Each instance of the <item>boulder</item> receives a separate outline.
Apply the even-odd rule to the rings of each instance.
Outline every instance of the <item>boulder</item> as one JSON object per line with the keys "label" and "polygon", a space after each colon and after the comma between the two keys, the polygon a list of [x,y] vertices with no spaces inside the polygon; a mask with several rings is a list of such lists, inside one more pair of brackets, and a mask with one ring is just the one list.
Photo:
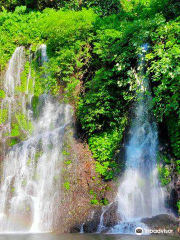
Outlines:
{"label": "boulder", "polygon": [[141,223],[142,222],[147,225],[150,229],[163,229],[174,230],[174,232],[176,232],[178,228],[179,221],[178,218],[175,217],[167,214],[162,214],[155,216],[151,218],[145,218],[141,219]]}

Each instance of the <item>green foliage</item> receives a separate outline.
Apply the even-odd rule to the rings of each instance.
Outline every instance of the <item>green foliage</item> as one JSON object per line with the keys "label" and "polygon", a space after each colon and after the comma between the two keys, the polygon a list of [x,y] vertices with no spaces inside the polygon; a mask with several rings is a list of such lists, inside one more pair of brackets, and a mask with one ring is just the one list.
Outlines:
{"label": "green foliage", "polygon": [[118,165],[115,157],[115,153],[120,147],[119,145],[122,140],[125,125],[126,121],[124,118],[125,122],[121,125],[121,129],[118,129],[112,130],[108,132],[104,132],[100,134],[96,134],[92,135],[89,139],[89,145],[95,159],[97,160],[96,165],[96,172],[100,173],[107,180],[113,178],[115,173],[119,171],[119,165]]}
{"label": "green foliage", "polygon": [[38,28],[37,22],[41,15],[39,12],[24,13],[23,11],[19,12],[15,11],[14,13],[8,12],[5,10],[2,12],[0,12],[0,30],[1,34],[0,45],[0,70],[2,71],[5,67],[5,65],[10,58],[15,49],[17,45],[21,45],[28,46],[35,43],[39,42],[41,33],[39,29]]}
{"label": "green foliage", "polygon": [[151,44],[152,48],[147,56],[148,64],[149,65],[148,72],[151,75],[152,85],[154,96],[153,100],[154,104],[154,113],[156,117],[159,122],[163,122],[167,127],[168,131],[168,135],[170,142],[172,150],[173,155],[177,161],[180,157],[180,97],[179,91],[180,87],[180,68],[179,64],[180,58],[180,47],[179,36],[180,30],[179,17],[177,19],[162,23],[151,35]]}
{"label": "green foliage", "polygon": [[104,199],[101,199],[100,204],[104,206],[108,205],[109,203],[107,199],[106,198],[102,198]]}
{"label": "green foliage", "polygon": [[130,18],[146,18],[154,16],[157,13],[162,13],[168,18],[177,17],[180,9],[180,5],[179,1],[175,0],[135,0],[131,1],[127,0],[88,0],[84,1],[80,0],[12,0],[14,1],[8,0],[1,0],[0,5],[0,9],[14,10],[18,13],[24,13],[32,9],[38,10],[42,10],[46,8],[52,8],[57,9],[61,8],[75,10],[80,10],[83,8],[92,8],[96,12],[102,16],[110,15],[119,13]]}
{"label": "green foliage", "polygon": [[91,8],[96,12],[103,16],[119,13],[121,9],[121,5],[119,0],[103,0],[105,1],[97,0],[85,0],[87,1],[82,1],[82,7]]}
{"label": "green foliage", "polygon": [[172,22],[165,23],[157,29],[155,33],[152,34],[152,40],[154,46],[151,53],[147,56],[149,60],[150,64],[149,70],[152,74],[152,80],[154,84],[154,92],[155,96],[154,100],[156,105],[155,113],[159,120],[162,121],[164,117],[172,116],[171,115],[172,112],[177,112],[177,115],[180,115],[179,108],[179,104],[180,72],[179,62],[180,58],[180,44],[178,38],[180,31],[179,21],[170,21]]}
{"label": "green foliage", "polygon": [[171,164],[171,159],[170,159],[166,156],[163,155],[162,158],[163,163],[166,164]]}
{"label": "green foliage", "polygon": [[95,205],[100,205],[105,206],[109,204],[108,200],[105,198],[103,198],[99,200],[97,196],[97,193],[92,190],[90,190],[90,193],[93,197],[93,199],[91,199],[90,204]]}
{"label": "green foliage", "polygon": [[177,204],[178,209],[180,212],[180,201],[178,201]]}
{"label": "green foliage", "polygon": [[[83,7],[88,8],[93,8],[94,10],[102,15],[107,15],[119,12],[121,5],[119,0],[103,0],[105,1],[97,0],[88,0],[84,1],[78,0],[12,0],[14,1],[7,0],[9,1],[2,0],[0,3],[0,11],[2,7],[3,8],[10,10],[14,10],[19,13],[23,13],[30,9],[42,10],[46,8],[57,8],[55,9],[62,8],[74,10],[81,10]],[[23,6],[20,5],[25,5]]]}
{"label": "green foliage", "polygon": [[180,160],[176,160],[176,166],[178,174],[180,174]]}
{"label": "green foliage", "polygon": [[172,18],[179,16],[180,5],[179,1],[175,0],[130,0],[132,1],[126,0],[121,0],[121,6],[126,13],[129,18],[142,18],[146,19],[150,17],[151,18],[152,18],[158,13],[160,13],[164,15],[167,19]]}
{"label": "green foliage", "polygon": [[179,116],[176,116],[177,112],[175,111],[176,112],[171,112],[171,114],[170,115],[166,117],[167,121],[167,124],[169,136],[173,153],[176,158],[179,159],[180,157],[180,120]]}
{"label": "green foliage", "polygon": [[170,172],[168,168],[163,166],[159,166],[158,168],[160,181],[161,181],[162,186],[164,186],[170,183],[171,179]]}
{"label": "green foliage", "polygon": [[95,198],[93,199],[89,202],[93,205],[99,205],[99,201]]}
{"label": "green foliage", "polygon": [[61,11],[45,10],[45,16],[40,22],[41,28],[43,29],[43,33],[42,37],[48,39],[47,43],[48,47],[49,63],[47,63],[47,67],[50,73],[46,79],[43,79],[43,87],[48,91],[53,89],[56,93],[60,90],[65,92],[65,96],[73,103],[77,104],[80,85],[80,81],[82,77],[86,70],[90,57],[90,48],[89,41],[90,43],[93,27],[93,23],[96,19],[97,16],[91,11],[83,10],[80,12],[75,12],[69,11],[65,12]]}
{"label": "green foliage", "polygon": [[119,169],[119,164],[117,164],[117,160],[113,157],[120,146],[124,130],[127,123],[126,118],[130,107],[134,101],[135,97],[135,91],[137,88],[137,81],[136,83],[137,74],[135,70],[137,67],[137,56],[139,52],[139,48],[144,42],[148,42],[150,39],[150,34],[156,30],[160,26],[166,21],[162,16],[158,15],[151,19],[136,19],[132,21],[123,20],[119,15],[112,15],[110,16],[96,21],[96,35],[93,40],[93,57],[91,61],[91,74],[87,77],[84,85],[85,90],[82,94],[78,107],[78,119],[79,117],[83,129],[88,135],[90,147],[97,161],[96,166],[96,171],[100,173],[106,180],[113,178],[114,174]]}

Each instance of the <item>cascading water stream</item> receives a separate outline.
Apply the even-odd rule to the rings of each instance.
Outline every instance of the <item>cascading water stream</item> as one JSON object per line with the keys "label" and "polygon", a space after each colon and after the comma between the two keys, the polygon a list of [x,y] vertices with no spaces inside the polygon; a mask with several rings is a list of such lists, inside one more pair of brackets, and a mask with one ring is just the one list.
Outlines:
{"label": "cascading water stream", "polygon": [[151,109],[152,96],[146,92],[150,92],[150,89],[148,79],[144,78],[145,70],[145,55],[148,49],[148,45],[144,44],[142,48],[142,54],[140,55],[139,72],[138,83],[139,87],[138,100],[135,110],[135,118],[132,123],[130,131],[130,136],[128,144],[126,146],[126,168],[124,176],[120,184],[117,197],[118,205],[118,212],[122,221],[122,222],[113,228],[110,232],[117,233],[134,233],[135,227],[146,227],[140,221],[141,218],[151,217],[166,212],[164,205],[165,199],[163,190],[158,181],[157,159],[158,136],[156,123],[154,122]]}
{"label": "cascading water stream", "polygon": [[[7,153],[3,161],[3,176],[1,180],[0,197],[0,232],[48,232],[53,230],[57,220],[58,220],[58,210],[60,202],[61,172],[61,165],[63,161],[63,140],[66,127],[71,121],[72,115],[72,110],[69,104],[60,104],[48,95],[43,95],[40,97],[41,105],[40,117],[33,121],[33,133],[28,139],[13,146]],[[9,67],[6,74],[5,83],[8,98],[10,98],[9,103],[10,105],[12,98],[15,102],[14,93],[14,81],[16,81],[19,86],[21,83],[20,77],[23,67],[22,62],[24,61],[20,53],[23,52],[23,48],[21,47],[16,49],[9,63]],[[42,64],[48,60],[46,52],[46,45],[42,45],[40,49],[41,51],[41,60]],[[10,116],[8,122],[10,127]]]}
{"label": "cascading water stream", "polygon": [[81,234],[85,233],[84,232],[84,222],[81,226],[80,231]]}
{"label": "cascading water stream", "polygon": [[[21,72],[22,72],[24,68],[25,58],[25,52],[23,47],[17,47],[9,62],[9,66],[6,72],[3,85],[3,89],[5,93],[5,96],[1,103],[1,121],[2,123],[3,115],[6,115],[4,111],[7,111],[7,120],[6,124],[3,125],[3,131],[1,131],[1,138],[3,133],[7,131],[10,132],[11,130],[12,111],[17,111],[17,108],[19,108],[19,105],[15,104],[16,102],[16,96],[15,96],[17,89],[21,84],[20,78],[21,76]],[[21,102],[21,108],[24,113],[26,110],[24,98],[23,94],[19,91],[19,102]]]}
{"label": "cascading water stream", "polygon": [[97,233],[99,233],[103,232],[104,229],[105,231],[106,227],[104,225],[104,215],[108,209],[109,209],[112,204],[111,202],[109,205],[103,207],[102,209],[102,213],[100,217],[100,222],[98,226]]}

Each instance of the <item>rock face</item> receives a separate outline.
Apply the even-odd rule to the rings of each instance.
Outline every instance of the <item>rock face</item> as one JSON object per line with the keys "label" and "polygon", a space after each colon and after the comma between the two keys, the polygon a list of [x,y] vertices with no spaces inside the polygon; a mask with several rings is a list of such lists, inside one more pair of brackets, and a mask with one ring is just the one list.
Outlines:
{"label": "rock face", "polygon": [[151,229],[160,229],[173,230],[173,233],[176,234],[177,232],[179,221],[177,217],[176,219],[176,217],[165,214],[160,214],[162,215],[158,215],[151,218],[145,218],[140,220],[145,224]]}
{"label": "rock face", "polygon": [[174,191],[171,192],[172,199],[175,201],[173,202],[176,207],[177,207],[177,204],[176,204],[179,199],[180,201],[180,175],[178,176],[176,176],[174,182]]}
{"label": "rock face", "polygon": [[[105,199],[110,203],[114,200],[117,193],[117,184],[113,181],[108,182],[104,182],[98,175],[95,171],[95,162],[89,149],[88,150],[88,145],[76,138],[74,132],[74,127],[70,126],[66,131],[65,135],[64,148],[65,154],[62,168],[61,181],[61,201],[58,205],[59,219],[54,226],[55,232],[62,233],[69,233],[80,232],[82,229],[82,223],[83,225],[83,231],[88,233],[92,233],[97,231],[100,222],[100,218],[102,213],[102,205],[98,204],[98,205],[91,204],[91,200],[95,198],[100,202],[100,200]],[[116,223],[115,211],[116,213],[115,207],[112,206],[109,210],[105,216],[105,223],[108,226],[112,226],[115,221]]]}
{"label": "rock face", "polygon": [[116,225],[120,222],[120,219],[117,213],[118,205],[118,203],[117,202],[113,202],[108,208],[105,212],[104,215],[104,219],[103,224],[106,228],[107,229],[108,229]]}
{"label": "rock face", "polygon": [[80,229],[82,232],[82,227],[84,233],[90,233],[99,232],[100,219],[103,213],[103,222],[101,223],[103,226],[103,227],[100,232],[106,232],[112,227],[116,225],[119,221],[118,215],[117,212],[117,207],[118,207],[116,202],[112,202],[114,203],[110,203],[108,206],[104,206],[102,209],[97,208],[93,215],[92,214],[91,218],[87,219],[87,221],[83,223],[83,226],[82,225],[78,225],[74,226],[71,230],[71,232],[80,232]]}
{"label": "rock face", "polygon": [[172,210],[177,217],[178,215],[178,211],[177,202],[180,201],[180,175],[177,175],[177,173],[175,169],[176,169],[174,165],[172,169],[172,171],[171,181],[169,185],[167,185],[167,199],[166,203],[168,207],[168,208]]}

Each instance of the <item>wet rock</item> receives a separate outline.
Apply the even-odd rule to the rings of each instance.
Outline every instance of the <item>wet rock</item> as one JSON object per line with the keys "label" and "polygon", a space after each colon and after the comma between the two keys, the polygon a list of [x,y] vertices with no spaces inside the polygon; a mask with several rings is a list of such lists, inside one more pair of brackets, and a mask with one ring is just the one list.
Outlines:
{"label": "wet rock", "polygon": [[179,222],[178,218],[175,217],[170,215],[165,214],[162,214],[155,216],[151,218],[145,218],[141,219],[141,223],[142,222],[147,225],[150,229],[163,229],[161,228],[168,229],[173,229],[178,227],[178,222]]}
{"label": "wet rock", "polygon": [[[117,202],[112,202],[114,203],[111,203],[107,206],[106,206],[96,209],[92,218],[85,222],[83,226],[84,233],[93,233],[97,232],[100,224],[100,218],[102,215],[103,214],[103,220],[102,225],[103,223],[103,229],[102,227],[101,232],[106,232],[112,227],[116,225],[120,220],[119,215],[118,217],[117,210],[118,206]],[[75,225],[71,230],[71,232],[80,232],[82,225]],[[102,213],[104,212],[104,214]]]}
{"label": "wet rock", "polygon": [[[101,211],[101,209],[96,209],[94,213],[93,218],[89,218],[83,225],[83,229],[84,233],[93,233],[97,232],[100,221]],[[75,233],[80,232],[82,225],[78,224],[74,226],[73,226],[70,231],[71,233]]]}
{"label": "wet rock", "polygon": [[106,228],[109,228],[114,226],[118,224],[120,221],[121,220],[119,215],[118,212],[118,204],[117,202],[113,202],[108,208],[105,212],[104,215],[104,219],[103,223]]}
{"label": "wet rock", "polygon": [[81,225],[76,225],[78,226],[75,226],[70,229],[70,233],[79,233],[81,228]]}

